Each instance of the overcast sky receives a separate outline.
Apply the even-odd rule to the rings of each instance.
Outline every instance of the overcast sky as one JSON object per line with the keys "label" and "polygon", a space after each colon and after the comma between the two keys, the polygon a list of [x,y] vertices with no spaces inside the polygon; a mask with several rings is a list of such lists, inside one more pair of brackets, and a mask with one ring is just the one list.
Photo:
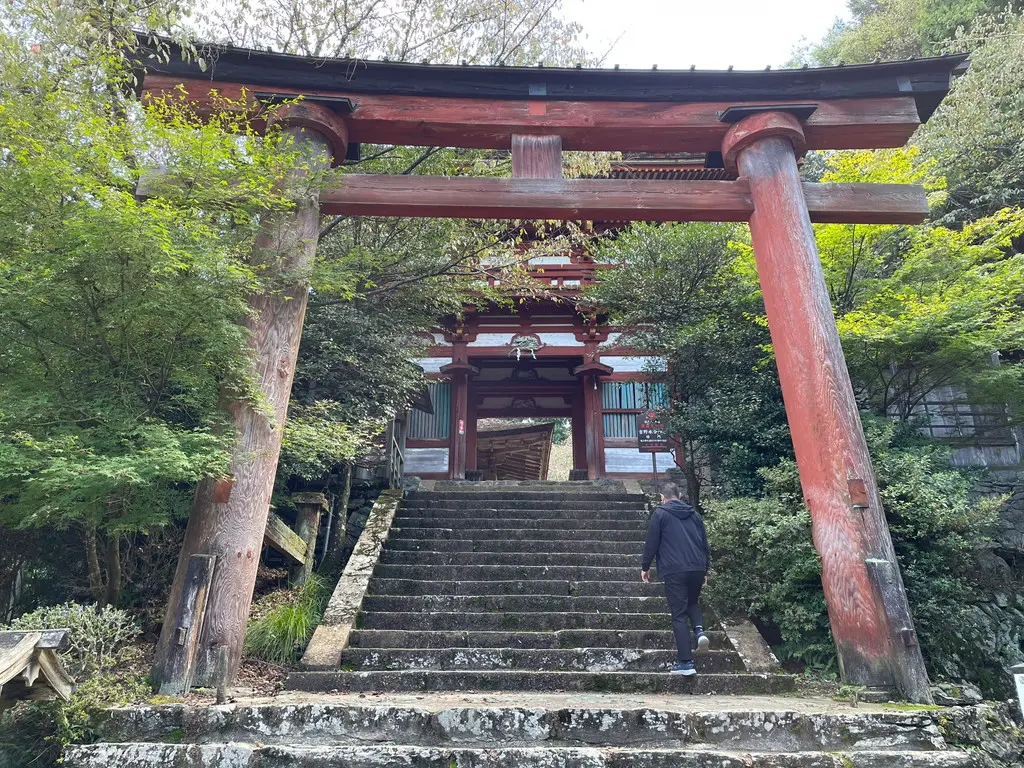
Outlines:
{"label": "overcast sky", "polygon": [[611,48],[604,65],[619,64],[623,67],[649,68],[656,63],[660,69],[687,68],[694,64],[701,69],[726,69],[730,64],[739,69],[763,69],[766,65],[778,66],[786,62],[802,40],[818,41],[839,17],[847,17],[846,0],[646,0],[564,0],[565,17],[583,24],[587,47],[599,55]]}

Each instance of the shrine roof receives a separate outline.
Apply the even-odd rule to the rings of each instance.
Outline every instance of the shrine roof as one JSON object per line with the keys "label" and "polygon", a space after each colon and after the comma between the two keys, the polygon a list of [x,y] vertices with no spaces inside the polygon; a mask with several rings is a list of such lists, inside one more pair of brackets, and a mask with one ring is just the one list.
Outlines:
{"label": "shrine roof", "polygon": [[695,102],[792,102],[913,96],[922,122],[929,117],[949,90],[952,77],[966,67],[966,54],[891,62],[818,68],[786,68],[755,71],[627,69],[424,64],[344,58],[319,58],[219,45],[200,45],[201,61],[183,57],[181,47],[165,40],[170,52],[169,61],[144,48],[140,63],[147,72],[161,75],[245,84],[257,88],[360,94],[482,99],[691,103]]}

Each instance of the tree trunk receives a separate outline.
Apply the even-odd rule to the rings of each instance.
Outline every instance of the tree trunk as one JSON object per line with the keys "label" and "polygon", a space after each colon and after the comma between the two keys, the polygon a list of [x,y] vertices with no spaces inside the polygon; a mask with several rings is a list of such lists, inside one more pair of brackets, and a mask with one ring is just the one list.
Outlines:
{"label": "tree trunk", "polygon": [[349,463],[345,465],[344,484],[340,497],[335,503],[335,508],[329,538],[326,544],[327,549],[319,570],[320,574],[332,585],[340,578],[344,563],[342,562],[346,543],[347,519],[348,507],[351,495],[353,474],[353,464]]}
{"label": "tree trunk", "polygon": [[120,536],[115,533],[109,533],[107,540],[105,563],[107,576],[104,597],[105,604],[116,607],[120,599],[122,584],[122,576],[120,552]]}
{"label": "tree trunk", "polygon": [[94,600],[99,603],[104,599],[104,587],[98,553],[98,547],[96,526],[92,523],[86,523],[84,530],[84,543],[90,592]]}
{"label": "tree trunk", "polygon": [[[193,554],[213,554],[217,559],[207,604],[195,661],[193,684],[200,686],[216,685],[236,678],[268,514],[308,295],[308,276],[315,252],[320,219],[317,191],[311,187],[309,173],[328,168],[332,155],[332,146],[322,134],[298,127],[285,128],[303,154],[306,167],[294,170],[286,182],[296,203],[292,210],[265,215],[253,255],[268,288],[248,301],[251,311],[245,320],[254,362],[253,372],[265,404],[263,409],[254,408],[248,399],[229,395],[225,405],[238,435],[230,467],[230,480],[205,479],[198,486],[156,654],[154,678],[157,685],[165,680],[169,648],[176,635],[175,619],[189,561]],[[226,669],[218,671],[220,648],[226,648]]]}

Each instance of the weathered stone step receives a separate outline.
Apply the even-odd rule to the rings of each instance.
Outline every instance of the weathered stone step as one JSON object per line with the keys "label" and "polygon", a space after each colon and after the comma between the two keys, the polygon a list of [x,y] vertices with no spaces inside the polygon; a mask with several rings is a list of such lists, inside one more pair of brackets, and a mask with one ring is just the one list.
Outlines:
{"label": "weathered stone step", "polygon": [[641,504],[647,502],[642,495],[619,492],[585,491],[575,489],[563,490],[539,490],[535,491],[519,490],[501,490],[493,489],[477,491],[456,491],[452,490],[436,491],[413,491],[408,494],[407,501],[411,502],[448,500],[467,501],[493,500],[498,501],[570,501],[587,505],[602,502],[627,502]]}
{"label": "weathered stone step", "polygon": [[434,595],[406,596],[370,595],[364,598],[362,609],[366,614],[378,612],[460,612],[469,613],[566,612],[633,614],[659,614],[662,621],[668,621],[668,606],[666,600],[660,597],[599,597],[552,595],[484,595],[480,596]]}
{"label": "weathered stone step", "polygon": [[780,751],[942,750],[946,745],[935,720],[941,713],[898,711],[818,714],[781,710],[676,711],[637,707],[561,707],[543,708],[489,704],[439,709],[373,704],[346,704],[316,701],[304,703],[239,705],[195,707],[180,704],[108,709],[99,727],[104,742],[174,741],[188,743],[233,742],[286,743],[307,745],[378,744],[489,746],[610,746],[639,745],[666,747],[702,746],[737,750]]}
{"label": "weathered stone step", "polygon": [[609,597],[617,596],[632,597],[658,597],[664,595],[664,585],[659,582],[647,584],[636,579],[631,581],[570,581],[566,580],[456,581],[429,581],[414,579],[395,579],[373,578],[369,585],[368,594],[380,595],[547,595]]}
{"label": "weathered stone step", "polygon": [[802,752],[798,753],[740,752],[690,749],[651,749],[576,747],[513,747],[492,749],[467,747],[431,747],[395,745],[353,745],[306,747],[230,743],[194,745],[172,744],[100,744],[76,747],[70,750],[65,765],[69,768],[106,768],[115,765],[133,768],[239,768],[246,766],[265,768],[444,768],[958,768],[972,765],[972,758],[965,752],[858,752],[842,753]]}
{"label": "weathered stone step", "polygon": [[587,502],[573,499],[554,501],[547,500],[533,501],[509,501],[474,499],[442,500],[420,499],[413,498],[404,501],[397,514],[431,514],[445,510],[451,510],[457,513],[467,510],[484,510],[492,512],[526,511],[539,513],[544,511],[561,512],[577,515],[615,515],[648,517],[647,506],[641,502],[607,501],[598,501],[592,505]]}
{"label": "weathered stone step", "polygon": [[474,528],[458,526],[453,528],[393,527],[388,539],[407,540],[413,539],[426,540],[491,540],[499,538],[511,541],[532,540],[540,536],[552,541],[565,540],[582,541],[636,542],[642,545],[647,531],[639,529],[589,529],[583,534],[575,530],[550,530],[540,533],[534,529],[525,529],[506,526],[504,521],[493,521],[494,524]]}
{"label": "weathered stone step", "polygon": [[411,670],[405,671],[351,672],[294,672],[286,682],[286,689],[316,692],[337,691],[549,691],[649,693],[733,694],[772,695],[795,691],[795,680],[789,675],[758,675],[745,673],[705,674],[688,677],[666,673],[612,672],[605,673],[502,670],[498,671],[454,671]]}
{"label": "weathered stone step", "polygon": [[379,562],[386,564],[409,565],[530,565],[620,567],[625,568],[632,567],[639,572],[642,561],[642,552],[638,546],[632,554],[624,554],[553,552],[508,552],[500,553],[478,552],[439,552],[426,550],[414,551],[384,549]]}
{"label": "weathered stone step", "polygon": [[428,517],[398,520],[395,527],[402,529],[454,529],[458,528],[487,529],[492,526],[501,528],[547,530],[626,530],[646,533],[647,522],[639,518],[635,520],[621,519],[595,519],[575,517],[569,518],[554,518],[548,517],[532,518],[496,516],[490,517],[472,516],[467,514],[463,517]]}
{"label": "weathered stone step", "polygon": [[571,612],[527,612],[485,613],[445,612],[363,612],[360,616],[356,626],[361,629],[396,629],[437,631],[442,630],[493,631],[535,631],[569,629],[597,629],[630,630],[665,629],[668,621],[667,616],[658,614]]}
{"label": "weathered stone step", "polygon": [[[674,637],[670,629],[656,630],[607,630],[593,629],[532,632],[476,631],[418,631],[359,629],[350,634],[350,646],[364,648],[520,648],[552,649],[557,648],[640,648],[654,650],[675,650]],[[723,631],[708,629],[711,650],[732,650],[732,645]]]}
{"label": "weathered stone step", "polygon": [[566,552],[585,554],[631,554],[643,551],[642,541],[598,541],[569,538],[556,539],[540,538],[515,540],[501,539],[484,539],[480,540],[439,538],[425,539],[403,538],[396,534],[388,538],[387,549],[391,551],[479,552],[509,553]]}
{"label": "weathered stone step", "polygon": [[503,581],[508,580],[545,580],[598,581],[603,578],[612,581],[627,581],[639,578],[639,566],[631,568],[587,566],[474,565],[466,566],[452,566],[400,565],[381,563],[376,567],[375,574],[378,578],[395,579]]}
{"label": "weathered stone step", "polygon": [[[520,670],[606,672],[620,671],[639,672],[667,672],[676,661],[675,650],[645,650],[624,648],[538,649],[496,648],[392,649],[349,647],[341,656],[340,667],[345,670]],[[695,664],[699,673],[744,672],[743,662],[735,651],[717,650],[695,655]]]}

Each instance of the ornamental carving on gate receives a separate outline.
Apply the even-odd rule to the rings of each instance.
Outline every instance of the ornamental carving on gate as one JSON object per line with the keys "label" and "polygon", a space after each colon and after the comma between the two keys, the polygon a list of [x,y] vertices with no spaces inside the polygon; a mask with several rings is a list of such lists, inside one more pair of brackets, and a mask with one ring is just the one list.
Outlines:
{"label": "ornamental carving on gate", "polygon": [[533,333],[522,333],[514,335],[509,344],[512,348],[509,353],[510,357],[514,352],[517,361],[521,360],[523,352],[529,352],[533,359],[537,359],[536,352],[543,348],[545,345],[537,334]]}

